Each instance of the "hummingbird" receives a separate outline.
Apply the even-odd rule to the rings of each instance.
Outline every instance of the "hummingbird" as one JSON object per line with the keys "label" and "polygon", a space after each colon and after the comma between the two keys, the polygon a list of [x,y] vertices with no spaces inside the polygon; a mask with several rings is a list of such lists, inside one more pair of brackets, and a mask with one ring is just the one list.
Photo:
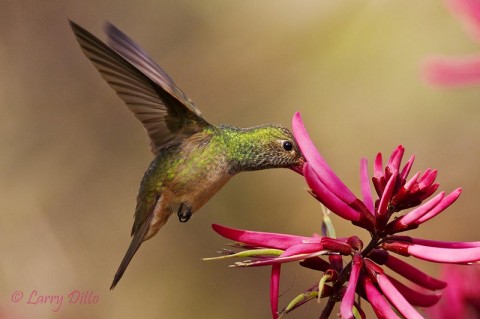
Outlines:
{"label": "hummingbird", "polygon": [[164,70],[158,65],[132,40],[112,24],[106,23],[107,45],[75,22],[70,21],[71,28],[83,52],[132,113],[143,125],[150,139],[151,152],[155,155],[141,181],[137,197],[133,226],[131,232],[132,240],[111,284],[111,290],[116,286],[141,244],[155,235],[167,221],[172,214],[176,214],[181,222],[185,222],[235,175],[240,172],[276,168],[289,168],[300,173],[305,161],[290,130],[280,125],[264,125],[247,128],[241,128],[225,125],[213,125],[206,121],[197,107],[174,82]]}

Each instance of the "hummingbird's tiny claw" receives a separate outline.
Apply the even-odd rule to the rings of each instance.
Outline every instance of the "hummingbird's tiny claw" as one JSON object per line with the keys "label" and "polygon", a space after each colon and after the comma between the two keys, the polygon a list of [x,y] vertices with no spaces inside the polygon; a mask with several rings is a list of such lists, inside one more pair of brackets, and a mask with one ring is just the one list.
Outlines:
{"label": "hummingbird's tiny claw", "polygon": [[192,210],[190,206],[186,203],[182,203],[179,209],[177,214],[178,214],[179,221],[183,223],[188,221],[191,218],[192,214]]}

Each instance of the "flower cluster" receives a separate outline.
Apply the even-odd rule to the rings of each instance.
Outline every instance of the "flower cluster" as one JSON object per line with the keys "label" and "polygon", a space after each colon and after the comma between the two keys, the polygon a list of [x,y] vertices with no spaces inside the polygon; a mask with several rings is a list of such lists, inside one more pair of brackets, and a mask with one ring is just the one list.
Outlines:
{"label": "flower cluster", "polygon": [[[424,75],[427,81],[434,85],[450,87],[474,84],[480,84],[480,56],[476,55],[470,55],[472,56],[458,57],[453,58],[440,56],[428,58],[424,65]],[[448,6],[461,20],[476,40],[480,40],[480,0],[446,0]]]}
{"label": "flower cluster", "polygon": [[[336,302],[340,302],[340,318],[365,318],[360,297],[370,303],[378,318],[423,318],[415,307],[432,307],[440,298],[440,291],[446,287],[446,282],[434,278],[395,256],[395,254],[440,263],[468,264],[480,261],[480,242],[443,242],[397,235],[402,232],[415,228],[439,214],[456,201],[461,193],[460,187],[449,194],[441,192],[429,199],[437,190],[439,185],[436,181],[437,171],[430,169],[409,176],[414,160],[414,155],[402,166],[404,148],[398,145],[384,165],[381,153],[374,160],[372,184],[378,198],[374,200],[367,168],[367,159],[362,159],[360,163],[361,199],[354,195],[329,166],[317,150],[307,133],[299,113],[293,117],[293,133],[306,161],[303,168],[303,174],[311,194],[332,212],[369,232],[372,238],[366,246],[357,236],[337,238],[329,230],[309,237],[242,230],[213,224],[213,229],[222,236],[237,242],[237,246],[244,249],[236,253],[230,250],[224,250],[224,255],[213,259],[239,257],[251,259],[235,263],[233,267],[271,266],[270,294],[272,318],[279,318],[310,300],[317,298],[329,298],[319,318],[328,318]],[[319,280],[279,312],[278,302],[281,264],[295,261],[299,261],[302,266],[322,272]],[[387,270],[401,276],[408,282],[415,284],[417,289],[388,275]],[[396,213],[409,209],[402,215]]]}

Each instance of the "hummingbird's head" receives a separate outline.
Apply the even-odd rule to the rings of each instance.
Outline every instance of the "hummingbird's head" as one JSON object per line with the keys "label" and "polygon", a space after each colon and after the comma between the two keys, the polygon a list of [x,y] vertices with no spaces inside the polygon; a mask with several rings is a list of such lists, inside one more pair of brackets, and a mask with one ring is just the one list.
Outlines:
{"label": "hummingbird's head", "polygon": [[267,134],[265,149],[266,151],[266,161],[267,165],[271,165],[272,168],[289,168],[297,172],[302,172],[305,161],[303,156],[291,131],[283,126],[275,125],[268,125],[264,127],[269,134]]}
{"label": "hummingbird's head", "polygon": [[243,171],[258,170],[272,168],[289,168],[299,173],[301,173],[305,161],[297,144],[290,130],[280,125],[264,125],[237,131],[236,138],[232,141],[231,150],[233,151],[232,162],[234,171]]}

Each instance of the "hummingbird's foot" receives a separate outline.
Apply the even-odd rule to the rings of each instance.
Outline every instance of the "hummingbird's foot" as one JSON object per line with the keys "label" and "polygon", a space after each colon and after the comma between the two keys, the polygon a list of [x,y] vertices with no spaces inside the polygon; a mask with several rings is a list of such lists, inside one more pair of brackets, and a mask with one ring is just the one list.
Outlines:
{"label": "hummingbird's foot", "polygon": [[192,210],[189,204],[187,203],[182,203],[179,209],[177,214],[178,214],[179,221],[183,223],[188,221],[191,218],[192,214]]}

